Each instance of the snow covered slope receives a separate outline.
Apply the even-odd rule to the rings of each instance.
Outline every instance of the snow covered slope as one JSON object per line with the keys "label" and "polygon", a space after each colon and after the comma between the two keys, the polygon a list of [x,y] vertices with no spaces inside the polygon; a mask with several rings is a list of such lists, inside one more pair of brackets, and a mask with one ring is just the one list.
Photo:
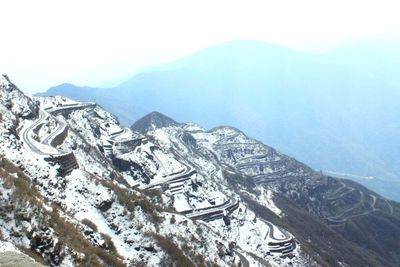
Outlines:
{"label": "snow covered slope", "polygon": [[[57,266],[239,266],[358,266],[369,262],[371,266],[390,265],[373,248],[367,250],[351,244],[358,241],[344,238],[345,233],[332,229],[383,211],[389,220],[398,215],[398,204],[389,202],[377,195],[353,184],[323,175],[230,127],[220,127],[208,131],[195,124],[180,124],[159,113],[154,113],[140,120],[138,132],[122,127],[114,116],[95,103],[80,103],[61,97],[27,97],[5,77],[0,81],[0,239],[12,244],[42,263]],[[339,202],[342,197],[350,198],[344,203]],[[304,230],[309,223],[314,228]],[[364,256],[373,253],[372,259]],[[398,253],[393,248],[390,253]]]}
{"label": "snow covered slope", "polygon": [[[393,255],[400,255],[398,247],[400,243],[388,233],[400,234],[399,211],[399,204],[388,200],[351,181],[326,176],[258,141],[248,137],[238,129],[225,126],[208,130],[191,123],[159,128],[148,132],[147,135],[153,138],[157,144],[184,159],[198,171],[200,177],[207,177],[203,180],[199,179],[202,184],[210,183],[217,184],[220,192],[228,192],[240,200],[240,205],[255,213],[254,220],[265,222],[270,228],[266,236],[267,240],[275,227],[271,222],[282,227],[287,227],[302,245],[313,250],[317,258],[322,257],[331,266],[349,265],[354,266],[368,264],[372,266],[390,265],[397,261]],[[268,241],[270,252],[274,251],[278,241]],[[247,236],[246,231],[239,227],[236,237]],[[238,241],[239,245],[251,251],[255,250]],[[235,225],[235,216],[229,216],[231,225]],[[190,190],[185,195],[192,199]],[[363,230],[354,230],[354,225]],[[365,250],[365,241],[369,247]],[[338,258],[344,259],[339,263]],[[223,234],[230,235],[229,231]]]}
{"label": "snow covered slope", "polygon": [[[161,146],[153,136],[143,135],[121,127],[115,117],[93,103],[79,103],[60,97],[32,98],[26,96],[14,85],[5,78],[1,82],[1,112],[0,129],[1,133],[0,200],[2,209],[0,215],[0,228],[1,238],[32,254],[45,264],[66,266],[86,264],[144,266],[184,266],[207,265],[232,266],[240,263],[253,266],[261,266],[266,262],[276,266],[290,263],[296,266],[302,266],[306,260],[299,245],[291,234],[284,230],[260,220],[256,221],[255,214],[240,201],[240,197],[224,185],[208,177],[206,172],[199,171],[194,162],[181,153],[176,153],[165,146]],[[270,238],[285,240],[284,249],[274,252],[269,242]],[[66,161],[56,161],[67,154]],[[214,168],[214,164],[208,164],[207,168]],[[268,234],[275,228],[275,234]]]}

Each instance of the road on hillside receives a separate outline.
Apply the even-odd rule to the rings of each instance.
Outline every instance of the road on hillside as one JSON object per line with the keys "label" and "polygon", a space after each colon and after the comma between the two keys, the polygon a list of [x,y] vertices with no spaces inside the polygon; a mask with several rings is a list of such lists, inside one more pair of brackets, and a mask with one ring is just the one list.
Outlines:
{"label": "road on hillside", "polygon": [[46,113],[39,109],[39,116],[37,120],[33,122],[30,126],[26,127],[23,131],[22,136],[24,142],[30,149],[33,152],[40,155],[45,156],[50,155],[46,153],[45,153],[38,148],[35,144],[36,140],[33,140],[31,136],[31,132],[41,124],[42,124],[44,120],[47,116]]}
{"label": "road on hillside", "polygon": [[212,206],[195,211],[187,211],[183,212],[188,218],[195,219],[206,220],[213,217],[217,215],[219,216],[223,215],[225,211],[231,212],[236,209],[239,205],[239,201],[235,199],[231,198],[229,200],[224,203],[220,205],[218,205]]}
{"label": "road on hillside", "polygon": [[235,253],[239,256],[242,266],[243,267],[250,267],[250,266],[249,262],[245,256],[236,250],[235,249]]}

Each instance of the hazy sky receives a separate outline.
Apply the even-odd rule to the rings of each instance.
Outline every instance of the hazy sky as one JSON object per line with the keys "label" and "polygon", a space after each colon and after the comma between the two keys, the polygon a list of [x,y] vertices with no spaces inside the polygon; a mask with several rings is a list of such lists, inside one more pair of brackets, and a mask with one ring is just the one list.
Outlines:
{"label": "hazy sky", "polygon": [[107,1],[97,0],[34,0],[0,0],[0,72],[9,74],[13,81],[24,90],[29,92],[42,91],[51,86],[64,82],[72,82],[81,85],[98,85],[99,81],[104,81],[133,72],[141,68],[177,58],[207,46],[236,39],[252,39],[276,43],[302,50],[319,51],[361,39],[400,33],[400,1],[336,0],[329,1],[319,0],[269,0],[253,1],[217,0],[207,1],[174,0],[146,1],[120,0]]}

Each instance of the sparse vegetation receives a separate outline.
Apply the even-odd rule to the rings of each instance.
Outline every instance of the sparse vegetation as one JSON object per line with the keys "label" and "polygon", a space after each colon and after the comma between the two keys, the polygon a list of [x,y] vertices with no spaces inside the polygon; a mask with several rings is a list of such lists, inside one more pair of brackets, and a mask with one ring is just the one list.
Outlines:
{"label": "sparse vegetation", "polygon": [[228,247],[230,251],[233,251],[235,249],[236,245],[236,243],[232,241],[230,242],[229,243]]}
{"label": "sparse vegetation", "polygon": [[145,190],[141,192],[148,196],[152,201],[153,199],[153,202],[158,203],[162,203],[162,199],[161,198],[162,194],[160,190],[152,189],[148,189],[150,190]]}
{"label": "sparse vegetation", "polygon": [[86,218],[81,221],[84,225],[85,225],[92,229],[93,231],[97,232],[97,226],[90,220]]}
{"label": "sparse vegetation", "polygon": [[20,169],[10,161],[7,159],[3,157],[1,157],[0,160],[0,167],[2,168],[9,173],[16,173],[20,172]]}
{"label": "sparse vegetation", "polygon": [[157,234],[153,233],[152,236],[157,242],[160,247],[165,251],[167,258],[162,260],[163,266],[189,267],[195,267],[196,265],[186,256],[184,254],[180,248],[170,239],[167,238]]}
{"label": "sparse vegetation", "polygon": [[[85,238],[75,225],[67,221],[57,213],[58,208],[53,208],[51,213],[42,207],[43,200],[37,190],[31,185],[30,180],[19,168],[6,159],[2,158],[0,162],[0,175],[3,179],[4,183],[9,188],[14,188],[13,196],[14,200],[14,205],[18,205],[20,208],[24,205],[32,205],[37,208],[35,215],[43,226],[54,230],[59,242],[54,246],[57,251],[57,257],[63,257],[62,249],[67,247],[72,250],[86,255],[82,258],[74,255],[77,266],[125,266],[120,257],[117,253],[110,237],[105,235],[103,237],[107,244],[107,250],[93,245]],[[36,230],[39,234],[32,238],[32,244],[30,248],[20,248],[27,254],[43,264],[49,264],[52,259],[46,257],[43,260],[43,255],[37,252],[35,246],[43,242],[40,231]],[[11,173],[17,173],[17,178],[10,174]],[[12,209],[18,211],[17,206]],[[94,223],[85,221],[87,224]]]}
{"label": "sparse vegetation", "polygon": [[113,255],[118,255],[116,248],[113,242],[111,237],[109,235],[102,233],[101,234],[102,239],[105,241],[105,248],[110,251]]}
{"label": "sparse vegetation", "polygon": [[[182,250],[185,254],[189,256],[192,261],[194,262],[197,267],[213,266],[215,265],[209,262],[206,262],[204,255],[198,253],[187,244],[189,243],[185,240],[182,240]],[[192,244],[194,244],[199,242],[201,241],[197,240],[192,234],[191,240]]]}
{"label": "sparse vegetation", "polygon": [[[125,266],[122,261],[120,257],[116,253],[115,248],[110,239],[106,241],[110,246],[107,250],[92,245],[76,228],[73,224],[60,217],[56,211],[53,211],[50,222],[50,227],[52,227],[58,235],[61,241],[70,247],[74,250],[84,254],[86,256],[82,259],[77,259],[79,266],[94,266],[99,265],[103,262],[109,266]],[[105,241],[108,238],[104,235],[105,239]]]}
{"label": "sparse vegetation", "polygon": [[43,265],[47,265],[47,262],[43,259],[42,255],[41,255],[35,251],[34,250],[23,247],[19,247],[20,250],[24,253],[29,256],[37,262]]}
{"label": "sparse vegetation", "polygon": [[[41,206],[43,201],[40,193],[35,190],[31,184],[30,179],[16,166],[11,162],[5,158],[1,158],[0,163],[0,175],[4,181],[4,185],[7,189],[14,187],[15,189],[14,194],[17,199],[24,201],[28,201],[37,206]],[[17,177],[13,176],[16,174]]]}
{"label": "sparse vegetation", "polygon": [[[147,214],[150,221],[157,226],[164,220],[158,213],[166,210],[157,205],[156,205],[149,200],[145,198],[139,196],[135,191],[121,188],[121,187],[111,182],[104,180],[98,180],[104,186],[111,189],[115,194],[119,202],[131,213],[132,218],[135,211],[135,208],[139,206],[143,211],[143,212]],[[156,197],[160,193],[151,192],[150,195]],[[92,178],[97,179],[96,176]]]}
{"label": "sparse vegetation", "polygon": [[[290,216],[286,216],[282,219],[278,217],[267,208],[261,205],[246,195],[241,193],[242,200],[256,213],[258,217],[266,219],[273,223],[286,229],[295,236],[298,241],[302,244],[302,250],[313,257],[317,262],[323,266],[339,266],[336,259],[340,258],[347,259],[347,263],[351,266],[390,266],[390,264],[382,264],[383,259],[378,257],[378,255],[370,250],[363,249],[357,246],[352,242],[345,239],[334,230],[322,223],[315,217],[311,215],[307,212],[299,208],[287,198],[276,196],[274,200],[278,207],[285,211],[286,214],[290,214]],[[305,229],[304,225],[309,225]],[[312,240],[308,239],[312,236]]]}

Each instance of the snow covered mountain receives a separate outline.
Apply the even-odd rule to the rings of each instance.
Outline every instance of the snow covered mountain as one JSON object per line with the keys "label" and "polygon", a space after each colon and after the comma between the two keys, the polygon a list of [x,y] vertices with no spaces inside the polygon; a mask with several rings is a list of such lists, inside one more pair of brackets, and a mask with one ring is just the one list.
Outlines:
{"label": "snow covered mountain", "polygon": [[[114,116],[95,103],[80,103],[61,97],[28,97],[4,76],[0,83],[0,238],[3,251],[17,251],[25,254],[43,265],[62,266],[319,266],[396,266],[399,262],[399,252],[400,216],[399,204],[387,200],[355,183],[326,176],[230,127],[219,127],[208,131],[195,124],[181,124],[159,113],[152,113],[134,124],[131,129],[122,127]],[[362,234],[368,230],[368,237]]]}
{"label": "snow covered mountain", "polygon": [[399,252],[400,241],[396,238],[400,235],[399,204],[388,200],[352,181],[334,178],[315,171],[303,164],[247,136],[239,130],[232,127],[218,127],[207,131],[196,124],[178,124],[180,125],[160,128],[147,133],[161,146],[187,159],[202,175],[215,180],[217,184],[226,184],[229,189],[238,194],[241,202],[254,211],[257,219],[269,221],[289,230],[314,258],[319,258],[318,262],[328,266],[340,266],[340,264],[354,266],[372,266],[393,265]]}
{"label": "snow covered mountain", "polygon": [[136,132],[145,133],[151,130],[156,130],[154,129],[165,127],[178,125],[178,123],[172,119],[158,112],[152,112],[135,122],[131,127],[132,130]]}
{"label": "snow covered mountain", "polygon": [[316,169],[332,173],[340,177],[354,180],[390,199],[400,202],[400,127],[398,120],[400,113],[399,75],[400,55],[398,42],[379,42],[375,44],[355,43],[349,47],[318,54],[297,51],[272,44],[254,41],[234,41],[209,47],[175,61],[133,74],[119,85],[107,88],[80,87],[69,83],[49,88],[42,96],[60,95],[79,101],[95,101],[117,116],[124,125],[130,125],[136,120],[154,110],[162,112],[181,122],[193,121],[205,127],[215,127],[221,125],[232,125]]}

